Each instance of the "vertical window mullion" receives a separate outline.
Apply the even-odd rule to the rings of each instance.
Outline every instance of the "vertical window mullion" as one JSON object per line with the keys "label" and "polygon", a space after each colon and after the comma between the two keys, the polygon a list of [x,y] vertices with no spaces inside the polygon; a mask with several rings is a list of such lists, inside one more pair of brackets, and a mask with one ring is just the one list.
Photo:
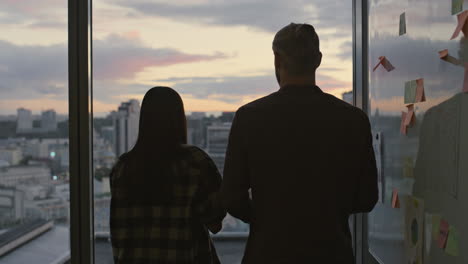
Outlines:
{"label": "vertical window mullion", "polygon": [[91,32],[92,28],[91,19],[91,0],[83,1],[69,0],[68,5],[69,67],[69,94],[70,168],[70,200],[71,260],[72,264],[85,263],[93,264],[94,256],[93,216],[92,183],[92,110],[91,99],[92,83]]}

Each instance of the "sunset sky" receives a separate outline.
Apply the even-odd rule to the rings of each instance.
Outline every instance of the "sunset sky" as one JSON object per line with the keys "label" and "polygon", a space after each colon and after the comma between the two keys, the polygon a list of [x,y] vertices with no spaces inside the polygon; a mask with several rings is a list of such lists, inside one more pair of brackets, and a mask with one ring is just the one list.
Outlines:
{"label": "sunset sky", "polygon": [[[182,95],[187,111],[234,111],[243,104],[277,90],[278,86],[274,77],[273,56],[271,45],[275,32],[291,22],[314,24],[321,39],[321,49],[324,55],[324,60],[318,72],[318,85],[324,90],[338,97],[344,92],[352,89],[352,19],[351,0],[334,1],[324,0],[307,1],[299,0],[239,0],[235,1],[223,0],[151,0],[94,0],[94,40],[94,108],[96,115],[101,115],[117,108],[119,103],[130,98],[140,99],[149,88],[158,85],[171,86]],[[51,108],[60,113],[67,113],[67,0],[2,0],[0,6],[0,114],[15,114],[17,107],[25,107],[37,112]]]}

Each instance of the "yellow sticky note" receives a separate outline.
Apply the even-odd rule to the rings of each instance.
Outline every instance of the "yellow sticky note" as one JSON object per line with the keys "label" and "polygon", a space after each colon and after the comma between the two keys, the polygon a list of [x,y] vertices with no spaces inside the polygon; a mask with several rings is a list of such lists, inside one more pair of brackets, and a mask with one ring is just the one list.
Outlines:
{"label": "yellow sticky note", "polygon": [[445,250],[446,253],[452,256],[459,256],[459,246],[458,239],[459,241],[459,236],[458,232],[454,226],[450,226],[449,231],[447,242]]}

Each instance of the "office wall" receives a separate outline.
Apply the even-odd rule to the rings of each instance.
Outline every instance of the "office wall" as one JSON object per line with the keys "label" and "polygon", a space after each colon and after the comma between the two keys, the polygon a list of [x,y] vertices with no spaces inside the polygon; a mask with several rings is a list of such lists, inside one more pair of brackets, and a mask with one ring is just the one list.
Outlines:
{"label": "office wall", "polygon": [[[452,0],[371,0],[369,12],[369,113],[374,134],[374,143],[380,175],[381,200],[369,217],[368,235],[370,252],[378,262],[387,264],[402,263],[468,263],[468,194],[468,93],[464,92],[465,62],[468,62],[468,41],[462,31],[456,39],[450,40],[457,25],[457,13],[452,14]],[[402,127],[402,112],[409,113],[411,104],[405,102],[405,82],[423,78],[425,99],[414,103],[415,119]],[[400,35],[400,16],[405,13],[407,33]],[[382,64],[374,71],[382,55],[394,68]],[[438,52],[447,49],[449,56],[441,58]],[[408,91],[417,91],[408,83]],[[464,4],[468,9],[468,0]],[[448,235],[445,229],[447,223]]]}

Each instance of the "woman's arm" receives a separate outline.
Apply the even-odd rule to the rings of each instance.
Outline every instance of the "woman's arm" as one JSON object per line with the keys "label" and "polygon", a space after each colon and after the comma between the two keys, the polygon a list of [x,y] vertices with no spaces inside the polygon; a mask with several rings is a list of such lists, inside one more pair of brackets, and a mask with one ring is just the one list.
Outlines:
{"label": "woman's arm", "polygon": [[221,204],[219,200],[219,190],[221,186],[222,178],[216,166],[211,158],[202,150],[198,148],[195,148],[194,157],[195,161],[200,172],[198,189],[195,200],[196,200],[195,213],[199,221],[205,225],[212,233],[218,233],[222,228],[222,221],[226,215],[226,211]]}

